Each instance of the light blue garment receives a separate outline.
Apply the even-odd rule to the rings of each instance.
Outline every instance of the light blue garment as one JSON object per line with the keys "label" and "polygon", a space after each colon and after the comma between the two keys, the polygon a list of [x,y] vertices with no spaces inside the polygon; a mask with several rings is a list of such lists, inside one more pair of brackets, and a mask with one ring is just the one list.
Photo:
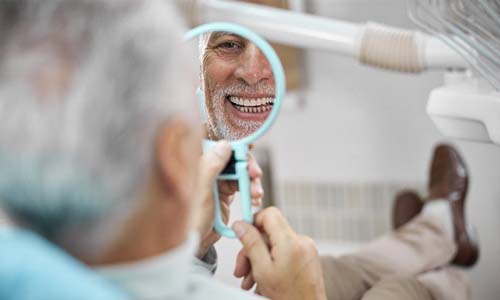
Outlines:
{"label": "light blue garment", "polygon": [[0,227],[0,300],[58,300],[62,299],[75,300],[108,300],[129,299],[121,291],[61,250],[39,236],[29,231],[7,227]]}
{"label": "light blue garment", "polygon": [[97,272],[102,276],[109,279],[135,299],[150,300],[256,300],[264,298],[238,288],[229,286],[213,278],[207,268],[199,264],[193,264],[193,258],[198,245],[198,238],[196,233],[191,233],[187,240],[176,248],[157,256],[135,262],[96,268]]}

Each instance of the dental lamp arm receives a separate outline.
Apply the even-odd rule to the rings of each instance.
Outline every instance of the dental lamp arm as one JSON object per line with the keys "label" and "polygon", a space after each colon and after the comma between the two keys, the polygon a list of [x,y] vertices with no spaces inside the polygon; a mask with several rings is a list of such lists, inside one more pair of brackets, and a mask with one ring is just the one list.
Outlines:
{"label": "dental lamp arm", "polygon": [[250,28],[268,39],[279,43],[302,48],[329,51],[339,55],[351,57],[365,64],[380,68],[413,73],[427,70],[458,69],[467,69],[467,64],[454,50],[450,48],[439,39],[417,31],[410,31],[373,23],[358,24],[270,7],[236,1],[222,0],[184,0],[178,3],[189,13],[193,24],[216,21],[234,22]]}

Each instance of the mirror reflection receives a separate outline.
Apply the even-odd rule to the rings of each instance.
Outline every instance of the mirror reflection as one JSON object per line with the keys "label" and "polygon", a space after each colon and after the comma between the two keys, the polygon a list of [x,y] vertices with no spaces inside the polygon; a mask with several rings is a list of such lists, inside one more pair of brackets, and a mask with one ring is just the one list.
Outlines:
{"label": "mirror reflection", "polygon": [[207,115],[208,138],[215,140],[223,139],[230,140],[237,140],[246,137],[259,129],[269,116],[274,104],[275,84],[272,69],[267,59],[257,46],[243,37],[227,32],[212,32],[203,36],[200,41],[201,61],[201,77],[203,88],[205,92],[205,104]]}

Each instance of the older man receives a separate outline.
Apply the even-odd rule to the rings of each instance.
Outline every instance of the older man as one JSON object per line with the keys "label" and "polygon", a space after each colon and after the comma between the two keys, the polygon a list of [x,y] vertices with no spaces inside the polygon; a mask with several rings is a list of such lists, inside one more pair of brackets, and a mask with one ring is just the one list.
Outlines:
{"label": "older man", "polygon": [[[222,141],[200,161],[200,133],[193,106],[194,76],[191,59],[196,56],[182,43],[182,23],[171,3],[166,1],[32,0],[8,0],[0,2],[0,115],[2,119],[0,130],[0,196],[2,206],[17,225],[35,230],[86,264],[96,267],[99,273],[117,285],[134,299],[255,299],[260,297],[219,284],[206,275],[193,272],[192,260],[198,246],[195,227],[200,233],[210,229],[213,216],[212,183],[230,157],[230,146]],[[262,276],[262,285],[273,282],[273,289],[263,294],[274,299],[325,299],[318,255],[307,239],[292,232],[283,218],[270,218],[276,213],[269,210],[259,213],[258,220],[268,234],[279,239],[270,250],[282,265]],[[281,220],[280,227],[271,226],[276,220]],[[201,206],[210,208],[198,214]]]}
{"label": "older man", "polygon": [[209,135],[213,139],[224,139],[233,140],[242,138],[256,131],[268,117],[274,102],[275,86],[274,77],[270,66],[266,58],[261,52],[257,46],[240,36],[223,32],[216,32],[204,36],[200,43],[203,50],[203,63],[202,75],[203,87],[206,95],[205,104],[207,110]]}
{"label": "older man", "polygon": [[[469,266],[475,264],[478,257],[478,247],[465,226],[464,206],[467,189],[465,166],[457,151],[449,146],[439,146],[436,151],[430,176],[429,198],[423,210],[423,201],[415,196],[398,200],[398,209],[395,215],[401,228],[364,247],[357,253],[339,258],[322,257],[322,266],[329,299],[386,299],[391,296],[397,299],[470,299],[467,281],[462,273],[448,266],[451,261],[456,264]],[[234,139],[243,137],[255,131],[267,117],[272,106],[274,91],[274,78],[266,59],[256,46],[241,37],[219,31],[203,37],[200,41],[202,60],[202,79],[206,97],[205,104],[208,116],[209,136],[214,139]],[[261,268],[267,264],[265,247],[254,246],[263,242],[255,231],[247,229],[252,237],[241,237],[245,248],[249,247],[244,240],[251,240],[252,249],[243,249],[234,274],[243,278],[242,287],[249,290],[255,281],[262,282],[261,275],[252,271],[251,266]],[[257,284],[259,291],[268,291],[269,286]],[[237,228],[244,228],[246,224],[238,223]],[[280,228],[280,222],[276,222],[275,227]],[[278,220],[281,215],[276,211]]]}

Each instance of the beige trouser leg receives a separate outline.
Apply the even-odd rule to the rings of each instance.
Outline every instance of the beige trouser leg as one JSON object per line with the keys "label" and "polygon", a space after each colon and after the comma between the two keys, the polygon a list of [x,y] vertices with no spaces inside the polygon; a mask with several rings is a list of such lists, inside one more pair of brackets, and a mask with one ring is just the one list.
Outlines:
{"label": "beige trouser leg", "polygon": [[362,298],[362,300],[436,300],[422,283],[414,277],[388,277],[383,279],[374,285]]}
{"label": "beige trouser leg", "polygon": [[362,272],[348,261],[342,259],[329,256],[323,256],[321,259],[321,264],[327,296],[327,300],[357,300],[361,299],[365,292],[371,288],[371,284],[364,280],[363,277]]}
{"label": "beige trouser leg", "polygon": [[471,299],[471,291],[469,282],[463,271],[453,267],[445,267],[443,268],[421,274],[417,278],[433,296],[434,300],[467,300]]}
{"label": "beige trouser leg", "polygon": [[328,297],[335,300],[360,299],[364,293],[383,278],[398,276],[405,278],[417,275],[433,269],[447,265],[457,251],[454,241],[449,238],[439,222],[431,216],[420,215],[396,231],[372,242],[364,247],[357,253],[338,258],[328,257],[322,257],[322,265]]}
{"label": "beige trouser leg", "polygon": [[463,271],[457,269],[452,267],[446,267],[436,270],[427,272],[417,276],[405,277],[387,277],[378,282],[369,290],[363,295],[362,300],[467,300],[471,299],[471,295],[470,286]]}

